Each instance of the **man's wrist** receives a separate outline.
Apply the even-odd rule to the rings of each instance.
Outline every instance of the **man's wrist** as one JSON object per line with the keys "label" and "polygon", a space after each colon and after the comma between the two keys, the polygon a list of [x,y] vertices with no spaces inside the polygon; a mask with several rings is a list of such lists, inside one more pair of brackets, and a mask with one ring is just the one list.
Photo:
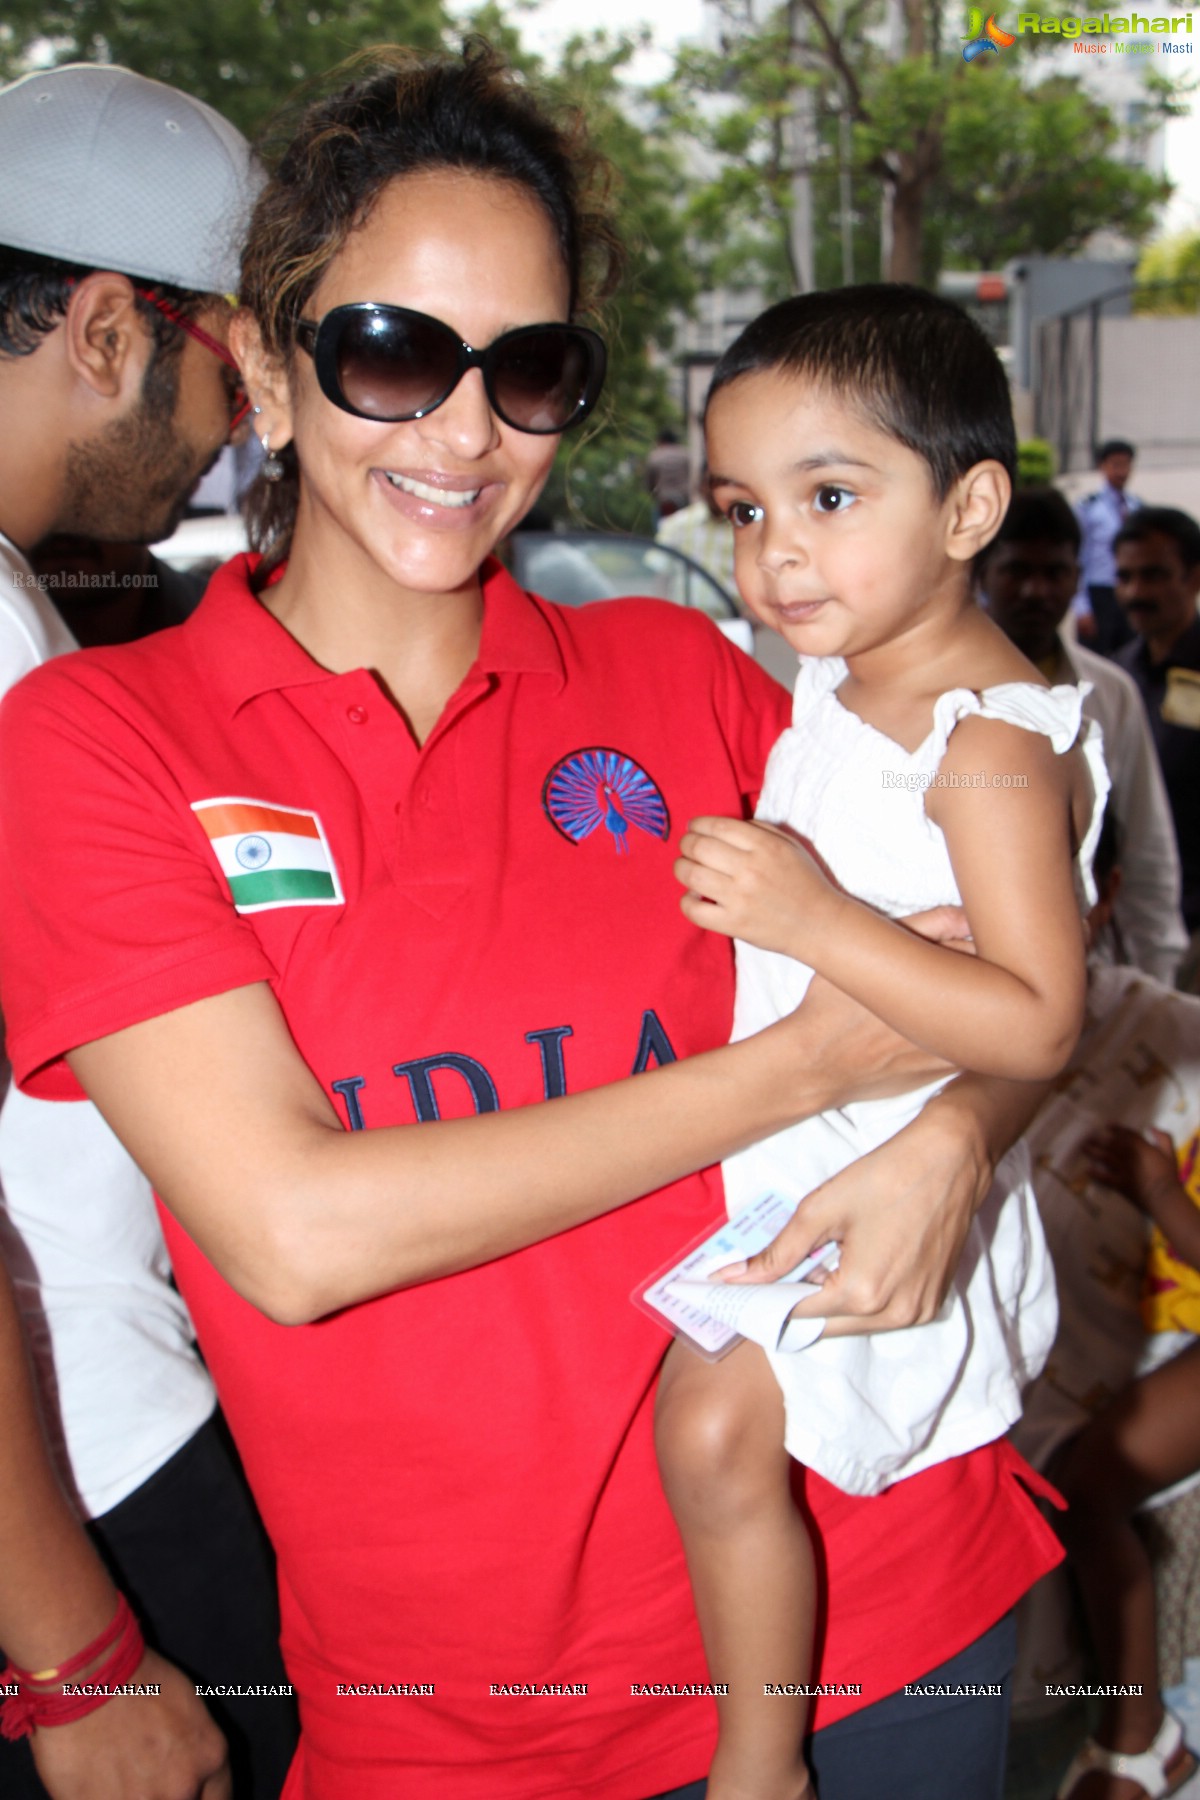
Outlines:
{"label": "man's wrist", "polygon": [[43,1578],[26,1590],[5,1595],[3,1647],[11,1660],[23,1668],[39,1670],[57,1666],[95,1638],[114,1617],[119,1595],[79,1526],[72,1535],[47,1537],[44,1546]]}

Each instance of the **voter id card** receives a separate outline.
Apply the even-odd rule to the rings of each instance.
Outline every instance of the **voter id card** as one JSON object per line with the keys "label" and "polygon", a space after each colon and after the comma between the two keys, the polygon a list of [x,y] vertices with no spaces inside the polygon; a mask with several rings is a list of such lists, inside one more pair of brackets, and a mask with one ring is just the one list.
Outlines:
{"label": "voter id card", "polygon": [[[765,1193],[718,1227],[698,1238],[680,1257],[661,1268],[648,1282],[641,1282],[631,1297],[634,1304],[711,1362],[720,1359],[741,1340],[741,1333],[730,1323],[710,1316],[696,1298],[694,1284],[727,1264],[744,1261],[769,1244],[792,1217],[795,1207],[773,1193]],[[837,1246],[828,1244],[821,1247],[782,1279],[790,1285],[805,1280],[815,1269],[836,1266]],[[751,1299],[749,1286],[721,1289],[722,1300],[744,1295]],[[687,1294],[676,1291],[676,1284],[682,1281],[690,1285]],[[791,1305],[805,1296],[796,1293]]]}

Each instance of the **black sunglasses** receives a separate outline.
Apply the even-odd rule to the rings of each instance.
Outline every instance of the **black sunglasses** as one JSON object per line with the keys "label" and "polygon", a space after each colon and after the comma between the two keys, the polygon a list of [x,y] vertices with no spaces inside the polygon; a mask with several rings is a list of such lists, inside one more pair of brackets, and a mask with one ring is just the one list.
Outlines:
{"label": "black sunglasses", "polygon": [[606,372],[606,351],[602,338],[586,327],[562,323],[536,324],[505,332],[483,350],[474,349],[444,322],[410,309],[386,304],[356,303],[334,308],[319,321],[299,320],[295,339],[313,358],[319,384],[326,398],[347,413],[379,422],[400,422],[421,418],[445,402],[469,368],[480,367],[488,401],[495,414],[508,426],[532,434],[558,434],[583,421],[598,400]]}

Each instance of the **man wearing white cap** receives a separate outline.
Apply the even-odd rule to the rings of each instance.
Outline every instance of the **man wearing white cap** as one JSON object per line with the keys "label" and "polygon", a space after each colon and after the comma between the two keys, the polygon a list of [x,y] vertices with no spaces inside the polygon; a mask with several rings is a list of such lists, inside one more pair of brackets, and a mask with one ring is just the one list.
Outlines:
{"label": "man wearing white cap", "polygon": [[[276,1799],[289,1761],[293,1727],[278,1655],[269,1556],[214,1414],[215,1397],[170,1275],[148,1185],[89,1103],[34,1102],[11,1087],[0,1067],[0,1246],[13,1286],[0,1279],[0,1635],[9,1664],[0,1678],[0,1791],[10,1800],[52,1794],[54,1800]],[[74,65],[26,77],[0,91],[0,689],[75,642],[32,573],[26,553],[51,531],[149,543],[169,533],[245,407],[238,375],[224,341],[240,236],[258,181],[246,140],[207,105],[120,68]],[[13,1291],[26,1328],[52,1464],[108,1567],[106,1572],[56,1487],[34,1419],[13,1314]],[[211,1700],[230,1739],[230,1757],[198,1693],[207,1687],[263,1689],[239,1704]]]}

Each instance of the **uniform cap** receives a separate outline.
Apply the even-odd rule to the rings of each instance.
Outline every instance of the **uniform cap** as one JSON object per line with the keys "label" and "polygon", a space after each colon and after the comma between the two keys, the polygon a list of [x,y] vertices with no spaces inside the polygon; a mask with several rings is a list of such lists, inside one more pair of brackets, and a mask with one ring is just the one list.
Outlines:
{"label": "uniform cap", "polygon": [[0,89],[0,244],[89,267],[109,270],[202,293],[233,292],[238,284],[240,244],[263,176],[244,137],[211,107],[171,87],[113,65],[70,64],[24,77]]}

